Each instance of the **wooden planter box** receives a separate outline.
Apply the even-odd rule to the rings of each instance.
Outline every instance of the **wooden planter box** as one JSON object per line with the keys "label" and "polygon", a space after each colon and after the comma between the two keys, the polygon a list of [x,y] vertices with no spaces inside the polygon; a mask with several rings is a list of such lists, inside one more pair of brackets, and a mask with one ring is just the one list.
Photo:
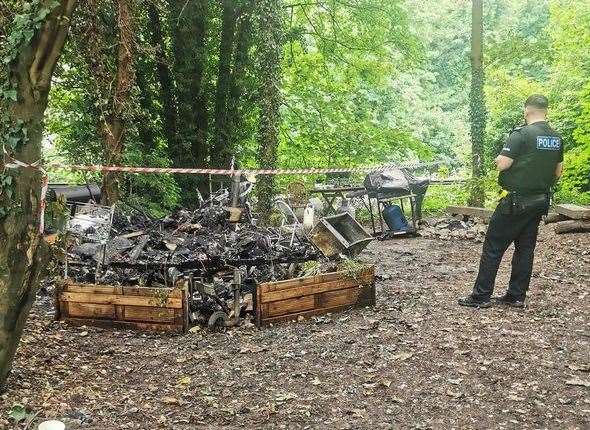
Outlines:
{"label": "wooden planter box", "polygon": [[272,323],[295,320],[300,316],[306,317],[339,311],[354,307],[374,306],[375,302],[375,284],[374,267],[369,267],[359,272],[352,274],[348,272],[336,272],[315,276],[261,284],[257,286],[255,298],[256,322],[259,327]]}
{"label": "wooden planter box", "polygon": [[73,324],[125,329],[129,329],[183,333],[188,330],[188,287],[182,287],[173,289],[82,284],[66,281],[57,286],[55,294],[56,318]]}

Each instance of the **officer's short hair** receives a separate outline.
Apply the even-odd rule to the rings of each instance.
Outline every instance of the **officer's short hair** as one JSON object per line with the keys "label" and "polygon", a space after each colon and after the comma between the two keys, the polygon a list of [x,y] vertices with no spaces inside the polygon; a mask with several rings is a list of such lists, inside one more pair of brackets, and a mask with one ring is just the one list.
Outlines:
{"label": "officer's short hair", "polygon": [[538,94],[534,94],[530,96],[529,96],[526,101],[525,103],[525,107],[530,107],[541,110],[547,110],[549,105],[549,103],[548,99],[544,95]]}

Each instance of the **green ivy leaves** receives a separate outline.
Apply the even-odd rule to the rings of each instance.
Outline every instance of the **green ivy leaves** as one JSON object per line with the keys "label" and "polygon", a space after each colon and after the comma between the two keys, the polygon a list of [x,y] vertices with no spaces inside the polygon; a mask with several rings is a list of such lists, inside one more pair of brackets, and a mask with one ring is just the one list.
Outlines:
{"label": "green ivy leaves", "polygon": [[[18,90],[16,82],[12,78],[10,67],[18,58],[24,46],[28,45],[34,36],[36,31],[40,29],[47,17],[60,3],[56,0],[45,2],[41,0],[22,1],[18,6],[19,13],[14,16],[4,32],[6,38],[0,49],[1,66],[0,71],[0,141],[2,145],[2,150],[17,151],[21,145],[25,144],[28,138],[26,124],[21,120],[14,120],[11,115],[12,106],[18,102]],[[5,171],[0,171],[0,219],[6,217],[14,208],[13,196],[15,191],[13,177]]]}

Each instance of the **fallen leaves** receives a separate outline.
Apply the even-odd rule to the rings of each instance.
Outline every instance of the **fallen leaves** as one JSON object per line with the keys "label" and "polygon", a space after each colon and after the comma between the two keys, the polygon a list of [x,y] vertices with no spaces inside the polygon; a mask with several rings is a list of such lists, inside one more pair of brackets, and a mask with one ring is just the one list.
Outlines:
{"label": "fallen leaves", "polygon": [[384,387],[389,388],[391,385],[392,383],[393,382],[387,379],[385,379],[380,381],[380,385],[382,385]]}
{"label": "fallen leaves", "polygon": [[321,385],[321,380],[320,382],[319,378],[315,377],[311,382],[312,385],[316,386]]}
{"label": "fallen leaves", "polygon": [[584,380],[578,377],[573,377],[569,379],[564,382],[568,385],[577,386],[590,387],[590,380]]}
{"label": "fallen leaves", "polygon": [[182,404],[181,400],[178,399],[174,397],[169,396],[165,396],[161,399],[162,403],[169,405],[176,405],[180,406]]}
{"label": "fallen leaves", "polygon": [[585,372],[590,372],[590,364],[568,364],[567,367],[571,370]]}
{"label": "fallen leaves", "polygon": [[463,397],[464,395],[464,394],[458,391],[448,390],[444,393],[447,395],[453,398],[458,399]]}
{"label": "fallen leaves", "polygon": [[[29,319],[6,392],[0,395],[0,428],[14,428],[15,422],[7,417],[11,405],[21,404],[43,416],[59,419],[80,408],[86,409],[94,422],[70,428],[108,428],[115,421],[122,430],[138,430],[150,423],[157,429],[206,428],[278,428],[283,424],[304,428],[386,428],[385,422],[419,428],[537,428],[577,428],[590,417],[589,382],[587,304],[563,302],[563,293],[575,299],[575,284],[555,284],[540,293],[538,285],[531,285],[530,310],[522,315],[493,308],[486,312],[457,312],[455,297],[476,274],[457,273],[457,283],[431,283],[428,288],[420,288],[437,257],[476,267],[479,250],[465,248],[464,243],[445,243],[444,249],[422,239],[382,242],[374,252],[380,266],[396,279],[395,286],[378,284],[379,309],[356,310],[260,330],[237,328],[222,334],[198,333],[180,336],[72,327],[48,319],[50,305],[38,300]],[[390,257],[392,247],[414,251],[422,270],[409,271],[404,263]],[[460,422],[445,411],[458,410],[465,420]],[[509,277],[509,268],[503,266],[500,276]],[[568,270],[567,276],[572,279],[579,275]]]}
{"label": "fallen leaves", "polygon": [[192,380],[190,376],[184,376],[178,380],[178,385],[190,385]]}
{"label": "fallen leaves", "polygon": [[402,352],[392,356],[392,358],[393,360],[402,361],[408,360],[409,358],[413,357],[414,354],[411,352]]}
{"label": "fallen leaves", "polygon": [[297,399],[298,395],[294,393],[290,392],[285,392],[287,393],[283,393],[275,394],[274,399],[278,404],[286,402],[290,400]]}
{"label": "fallen leaves", "polygon": [[241,347],[239,351],[240,354],[257,353],[259,353],[267,350],[268,348],[263,346],[255,345],[246,345],[242,347]]}

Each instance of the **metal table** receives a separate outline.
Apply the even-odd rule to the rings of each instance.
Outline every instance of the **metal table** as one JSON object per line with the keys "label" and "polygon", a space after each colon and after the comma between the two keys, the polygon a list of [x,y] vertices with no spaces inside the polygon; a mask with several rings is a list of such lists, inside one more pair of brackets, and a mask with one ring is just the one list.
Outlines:
{"label": "metal table", "polygon": [[337,213],[337,209],[334,205],[337,198],[347,199],[346,194],[353,192],[362,191],[366,189],[362,186],[339,186],[337,187],[315,188],[309,192],[315,194],[319,194],[322,199],[326,202],[327,206],[324,211],[324,215],[329,215]]}

